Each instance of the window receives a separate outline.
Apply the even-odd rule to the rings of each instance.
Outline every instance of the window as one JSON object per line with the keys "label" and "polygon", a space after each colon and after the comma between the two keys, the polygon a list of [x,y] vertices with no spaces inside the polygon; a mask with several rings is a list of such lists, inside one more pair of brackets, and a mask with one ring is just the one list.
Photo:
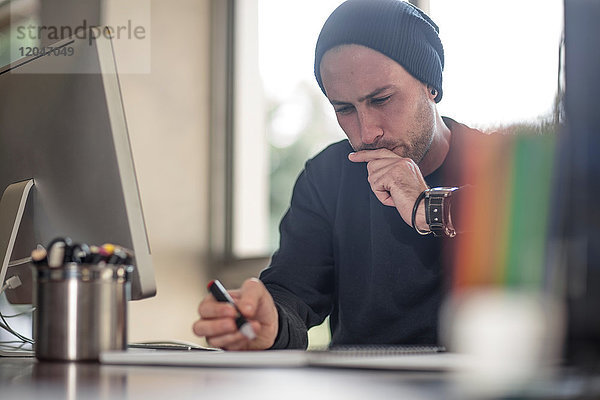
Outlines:
{"label": "window", "polygon": [[446,57],[444,76],[444,98],[439,104],[440,112],[474,127],[485,129],[522,122],[533,122],[552,117],[556,100],[559,58],[559,50],[563,25],[563,0],[529,0],[524,2],[516,0],[493,1],[461,0],[430,0],[430,16],[440,26],[440,36],[444,45]]}
{"label": "window", "polygon": [[[229,20],[229,29],[218,26],[214,36],[216,40],[213,56],[213,70],[219,77],[213,84],[213,104],[218,104],[213,114],[213,156],[213,169],[221,171],[224,184],[216,178],[213,186],[218,188],[213,196],[213,208],[221,211],[212,214],[213,252],[228,259],[268,256],[278,245],[278,224],[289,203],[292,187],[306,160],[328,144],[344,137],[332,113],[327,112],[330,106],[314,82],[312,63],[316,38],[325,19],[342,0],[312,0],[305,2],[266,0],[229,1],[228,8],[223,3],[213,2],[215,16]],[[229,103],[221,97],[224,92],[232,95],[234,100]],[[279,18],[282,14],[295,18]],[[231,48],[224,49],[228,42]]]}

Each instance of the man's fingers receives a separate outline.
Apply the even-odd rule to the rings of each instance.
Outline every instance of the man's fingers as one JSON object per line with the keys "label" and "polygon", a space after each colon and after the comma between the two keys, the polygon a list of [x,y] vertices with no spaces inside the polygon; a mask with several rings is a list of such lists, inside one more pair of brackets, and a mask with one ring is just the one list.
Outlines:
{"label": "man's fingers", "polygon": [[240,296],[237,305],[243,315],[247,317],[253,317],[263,297],[266,295],[267,291],[263,283],[256,278],[250,278],[245,281],[240,289]]}
{"label": "man's fingers", "polygon": [[228,303],[222,302],[218,302],[212,295],[208,295],[200,304],[198,308],[198,312],[201,317],[205,319],[210,318],[220,318],[227,317],[231,318],[235,317],[237,313],[234,307]]}
{"label": "man's fingers", "polygon": [[394,207],[396,206],[392,196],[391,195],[388,191],[373,191],[375,195],[382,204],[388,206]]}
{"label": "man's fingers", "polygon": [[403,159],[393,158],[385,158],[381,159],[377,159],[372,161],[367,162],[367,168],[369,175],[379,171],[386,171],[399,165],[403,163]]}
{"label": "man's fingers", "polygon": [[348,155],[348,159],[353,162],[367,162],[378,159],[387,158],[403,158],[386,148],[379,148],[381,149],[369,150],[364,150],[351,153]]}
{"label": "man's fingers", "polygon": [[252,340],[248,340],[238,329],[235,322],[236,310],[232,305],[216,301],[212,295],[207,295],[199,306],[200,320],[194,323],[193,330],[196,335],[206,337],[207,342],[212,346],[227,349],[266,349],[272,346],[277,335],[278,329],[278,319],[277,310],[270,294],[262,283],[254,277],[245,281],[241,288],[230,292],[239,310],[250,324],[257,336]]}
{"label": "man's fingers", "polygon": [[368,178],[368,182],[373,183],[379,180],[383,177],[392,178],[394,178],[393,171],[398,168],[398,164],[402,162],[402,161],[391,159],[380,159],[373,161],[367,163]]}
{"label": "man's fingers", "polygon": [[237,332],[237,327],[233,319],[227,318],[222,318],[218,319],[214,319],[206,320],[202,319],[194,323],[193,327],[193,331],[196,335],[201,336],[211,337],[216,336],[220,336]]}

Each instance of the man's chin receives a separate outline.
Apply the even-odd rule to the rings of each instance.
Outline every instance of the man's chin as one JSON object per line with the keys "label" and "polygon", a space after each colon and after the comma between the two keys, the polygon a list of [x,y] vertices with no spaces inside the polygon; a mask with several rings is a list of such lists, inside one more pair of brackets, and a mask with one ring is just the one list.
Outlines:
{"label": "man's chin", "polygon": [[430,147],[428,147],[423,153],[423,154],[417,157],[408,157],[411,158],[418,166],[424,160],[428,153],[430,149]]}
{"label": "man's chin", "polygon": [[392,152],[400,157],[405,158],[410,158],[414,160],[413,156],[409,150],[404,146],[397,146],[389,150],[393,151]]}
{"label": "man's chin", "polygon": [[426,151],[422,154],[414,154],[414,152],[407,151],[406,149],[401,147],[402,148],[397,148],[393,150],[392,151],[397,155],[403,158],[407,158],[412,160],[418,165],[425,157],[427,153],[427,151]]}

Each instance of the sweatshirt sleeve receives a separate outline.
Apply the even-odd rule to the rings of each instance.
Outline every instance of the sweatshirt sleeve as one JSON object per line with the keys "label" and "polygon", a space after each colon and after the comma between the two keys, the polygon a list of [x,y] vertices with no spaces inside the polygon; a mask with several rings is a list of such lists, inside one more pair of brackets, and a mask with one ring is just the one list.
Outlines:
{"label": "sweatshirt sleeve", "polygon": [[280,246],[273,256],[269,267],[262,271],[260,278],[272,295],[279,313],[279,333],[273,348],[306,348],[308,343],[307,334],[308,329],[321,323],[331,311],[334,287],[333,242],[332,236],[333,208],[337,195],[331,175],[335,168],[327,164],[332,157],[320,157],[318,161],[312,160],[307,163],[305,168],[296,181],[290,206],[280,225]]}

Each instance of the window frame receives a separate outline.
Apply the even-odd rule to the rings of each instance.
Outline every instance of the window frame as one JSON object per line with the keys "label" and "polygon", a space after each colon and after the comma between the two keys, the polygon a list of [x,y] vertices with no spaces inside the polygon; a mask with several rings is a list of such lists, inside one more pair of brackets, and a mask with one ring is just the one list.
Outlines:
{"label": "window frame", "polygon": [[209,221],[209,249],[210,273],[216,275],[228,285],[240,285],[243,278],[256,275],[268,265],[271,254],[264,254],[251,257],[241,257],[234,252],[235,206],[235,140],[236,84],[235,80],[236,74],[236,0],[211,0],[211,25],[210,118],[210,153],[209,204],[207,220]]}

